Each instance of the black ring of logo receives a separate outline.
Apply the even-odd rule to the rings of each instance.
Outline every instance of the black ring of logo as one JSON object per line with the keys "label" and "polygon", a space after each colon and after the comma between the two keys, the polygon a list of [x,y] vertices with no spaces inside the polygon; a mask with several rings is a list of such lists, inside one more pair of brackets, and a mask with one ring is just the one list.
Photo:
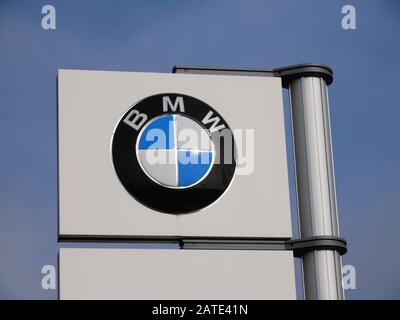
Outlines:
{"label": "black ring of logo", "polygon": [[[166,213],[175,214],[190,213],[205,208],[220,198],[231,182],[235,171],[236,165],[234,153],[235,147],[232,132],[225,120],[212,108],[205,103],[193,97],[181,94],[166,93],[147,97],[131,107],[122,117],[115,130],[112,140],[112,158],[115,170],[120,181],[127,191],[138,201],[149,208]],[[211,110],[212,118],[219,117],[219,125],[224,125],[224,138],[219,140],[220,133],[216,131],[210,134],[211,140],[220,142],[215,148],[215,157],[218,161],[214,163],[209,173],[202,181],[195,185],[184,189],[174,189],[162,186],[150,179],[142,169],[136,154],[136,142],[141,131],[149,121],[163,114],[181,114],[195,120],[209,132],[212,122],[205,124],[201,122]],[[137,131],[123,121],[133,109],[147,116],[147,120]],[[184,113],[178,108],[173,111],[163,112],[163,99],[166,95],[173,102],[179,97],[183,97],[184,105]],[[225,142],[231,140],[229,160],[225,159]]]}

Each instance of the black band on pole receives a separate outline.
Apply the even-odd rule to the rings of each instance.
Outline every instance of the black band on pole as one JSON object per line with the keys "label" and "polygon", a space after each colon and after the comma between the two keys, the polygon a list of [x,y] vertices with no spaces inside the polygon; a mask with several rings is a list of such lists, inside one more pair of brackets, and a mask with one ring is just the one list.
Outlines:
{"label": "black band on pole", "polygon": [[318,250],[336,250],[340,255],[344,255],[347,251],[347,243],[345,239],[340,237],[332,236],[317,236],[313,237],[303,238],[297,239],[293,239],[286,242],[286,249],[293,251],[295,257],[300,257],[306,253],[311,251]]}

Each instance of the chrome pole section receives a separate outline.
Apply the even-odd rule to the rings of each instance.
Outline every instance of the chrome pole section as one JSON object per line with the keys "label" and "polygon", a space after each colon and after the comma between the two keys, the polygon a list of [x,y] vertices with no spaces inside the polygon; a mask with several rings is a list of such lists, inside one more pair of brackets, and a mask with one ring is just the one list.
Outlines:
{"label": "chrome pole section", "polygon": [[[292,118],[292,127],[296,176],[298,211],[300,238],[319,236],[339,236],[336,196],[334,177],[327,84],[322,77],[308,76],[295,79],[289,82],[289,90]],[[309,251],[302,255],[302,264],[304,299],[339,300],[344,299],[344,294],[342,286],[341,263],[340,254],[335,250],[318,249]]]}

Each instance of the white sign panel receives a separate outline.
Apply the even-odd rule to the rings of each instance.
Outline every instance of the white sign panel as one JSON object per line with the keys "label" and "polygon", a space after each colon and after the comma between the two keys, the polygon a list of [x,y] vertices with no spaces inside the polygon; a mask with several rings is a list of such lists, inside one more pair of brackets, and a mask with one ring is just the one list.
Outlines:
{"label": "white sign panel", "polygon": [[126,249],[60,249],[59,273],[60,279],[60,299],[188,299],[192,300],[213,299],[296,299],[293,260],[293,254],[288,251],[226,250],[210,250]]}
{"label": "white sign panel", "polygon": [[59,210],[59,233],[60,237],[210,237],[291,238],[291,228],[281,82],[279,78],[115,72],[60,70],[58,74]]}

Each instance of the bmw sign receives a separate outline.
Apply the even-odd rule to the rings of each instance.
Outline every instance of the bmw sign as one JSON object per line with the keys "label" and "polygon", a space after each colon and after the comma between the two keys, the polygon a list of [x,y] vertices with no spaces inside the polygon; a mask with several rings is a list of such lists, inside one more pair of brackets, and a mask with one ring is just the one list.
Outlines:
{"label": "bmw sign", "polygon": [[114,167],[119,179],[127,191],[142,204],[158,211],[174,214],[188,213],[200,210],[210,205],[220,198],[232,181],[235,170],[234,147],[233,134],[227,123],[217,111],[201,100],[187,95],[166,93],[147,97],[135,104],[124,113],[115,130],[112,141],[112,156]]}
{"label": "bmw sign", "polygon": [[[178,250],[151,249],[60,249],[60,298],[123,298],[194,299],[295,298],[293,254],[285,245],[292,237],[281,77],[261,77],[257,73],[236,75],[236,69],[229,76],[218,74],[188,74],[184,68],[182,74],[62,70],[58,72],[58,202],[59,240],[128,241],[132,240],[171,241],[181,244]],[[303,105],[309,97],[303,94],[304,88],[299,83],[298,113],[299,128],[303,131]]]}

